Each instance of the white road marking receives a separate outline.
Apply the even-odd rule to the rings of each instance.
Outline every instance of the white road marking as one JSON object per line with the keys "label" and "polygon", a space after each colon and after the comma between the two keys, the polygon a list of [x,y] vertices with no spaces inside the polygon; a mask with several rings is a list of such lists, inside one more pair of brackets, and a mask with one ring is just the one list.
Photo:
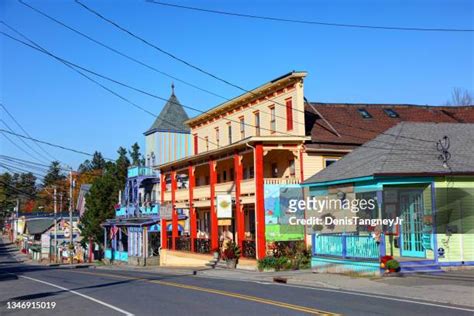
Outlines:
{"label": "white road marking", "polygon": [[413,300],[400,298],[381,296],[381,295],[349,291],[333,289],[329,289],[319,288],[307,286],[301,286],[289,284],[273,284],[276,285],[308,289],[320,291],[333,292],[353,295],[384,299],[385,300],[389,300],[401,302],[431,306],[449,309],[459,310],[463,311],[474,312],[474,309],[445,305],[433,303],[417,301]]}
{"label": "white road marking", "polygon": [[77,295],[84,298],[107,307],[128,316],[134,316],[134,314],[127,311],[121,309],[117,307],[99,300],[84,294],[78,292],[73,290],[68,289],[64,287],[51,283],[37,279],[25,276],[18,276],[18,277],[41,283],[60,289]]}
{"label": "white road marking", "polygon": [[323,288],[308,286],[302,286],[290,284],[284,284],[271,282],[261,281],[246,280],[235,278],[229,278],[219,277],[213,276],[200,275],[196,276],[200,278],[205,278],[225,280],[229,280],[245,282],[249,282],[261,284],[266,285],[285,286],[289,287],[300,288],[318,291],[322,291],[339,293],[352,295],[369,297],[401,302],[423,305],[443,308],[447,309],[451,309],[472,312],[474,312],[474,309],[452,306],[439,304],[406,299],[393,297],[383,296],[375,294],[348,291],[344,290],[333,289]]}

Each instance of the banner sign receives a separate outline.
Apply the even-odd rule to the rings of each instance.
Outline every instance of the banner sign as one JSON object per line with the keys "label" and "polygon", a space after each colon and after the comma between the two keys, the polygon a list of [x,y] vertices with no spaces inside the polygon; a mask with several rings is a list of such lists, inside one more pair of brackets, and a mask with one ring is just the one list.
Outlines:
{"label": "banner sign", "polygon": [[217,217],[220,218],[232,218],[232,197],[229,193],[225,195],[217,195],[216,200],[217,198],[216,206],[217,204]]}
{"label": "banner sign", "polygon": [[166,203],[168,204],[161,205],[159,212],[160,212],[160,217],[161,219],[170,220],[172,219],[172,209],[173,211],[172,204],[170,203]]}

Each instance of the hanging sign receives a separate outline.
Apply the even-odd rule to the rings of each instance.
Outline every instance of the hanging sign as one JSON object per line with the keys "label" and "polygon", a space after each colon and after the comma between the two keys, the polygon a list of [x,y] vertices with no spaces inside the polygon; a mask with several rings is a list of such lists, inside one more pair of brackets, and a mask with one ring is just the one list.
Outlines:
{"label": "hanging sign", "polygon": [[217,217],[220,218],[232,218],[232,197],[229,193],[224,195],[217,195],[216,199],[217,211]]}

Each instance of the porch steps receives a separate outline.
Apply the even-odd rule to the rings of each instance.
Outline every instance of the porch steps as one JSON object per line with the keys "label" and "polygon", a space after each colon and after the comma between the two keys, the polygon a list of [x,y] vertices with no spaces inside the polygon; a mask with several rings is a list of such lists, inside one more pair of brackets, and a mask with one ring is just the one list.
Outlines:
{"label": "porch steps", "polygon": [[215,268],[221,269],[225,269],[227,267],[225,262],[218,259],[212,258],[208,263],[204,264],[209,267],[212,267],[212,269],[217,269]]}
{"label": "porch steps", "polygon": [[414,261],[400,262],[401,270],[401,272],[405,274],[422,273],[427,273],[431,274],[434,273],[444,273],[444,272],[439,265],[434,261],[428,260],[424,260],[422,261]]}

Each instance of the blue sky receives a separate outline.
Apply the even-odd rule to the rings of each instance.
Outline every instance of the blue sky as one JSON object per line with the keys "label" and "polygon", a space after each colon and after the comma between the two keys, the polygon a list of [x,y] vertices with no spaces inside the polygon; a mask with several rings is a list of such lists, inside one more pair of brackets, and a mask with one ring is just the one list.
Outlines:
{"label": "blue sky", "polygon": [[[282,23],[230,17],[164,7],[140,1],[102,1],[84,0],[83,2],[148,40],[189,61],[247,89],[251,89],[294,69],[308,71],[305,87],[305,95],[310,101],[332,102],[403,103],[441,105],[448,99],[454,86],[474,90],[474,33],[442,33],[364,30]],[[115,158],[118,146],[129,146],[136,141],[144,145],[143,133],[153,122],[153,117],[123,102],[49,57],[1,37],[0,99],[33,137],[90,152],[98,150],[108,157]],[[174,3],[213,9],[259,15],[342,23],[433,28],[474,28],[474,4],[470,0],[349,1],[188,1],[168,0]],[[0,2],[0,14],[2,19],[52,52],[77,63],[166,98],[170,96],[170,79],[124,59],[48,20],[13,0]],[[93,16],[72,1],[24,0],[34,6],[76,28],[161,70],[230,98],[242,92],[203,75],[146,46]],[[205,110],[224,101],[175,81],[177,95],[182,103]],[[108,86],[156,114],[164,107],[164,102],[104,82]],[[87,157],[46,147],[58,159],[75,167]],[[34,160],[13,146],[0,135],[0,147],[2,154]],[[0,108],[0,116],[12,127],[17,128]],[[188,110],[190,117],[199,114]],[[1,31],[8,31],[2,24]]]}

